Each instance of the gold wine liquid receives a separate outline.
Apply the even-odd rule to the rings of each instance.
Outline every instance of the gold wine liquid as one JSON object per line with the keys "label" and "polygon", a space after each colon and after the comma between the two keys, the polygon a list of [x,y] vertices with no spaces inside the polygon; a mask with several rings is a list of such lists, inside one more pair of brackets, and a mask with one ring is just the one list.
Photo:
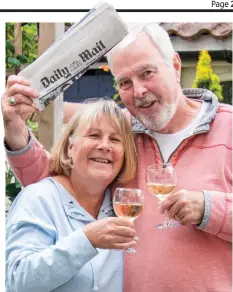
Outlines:
{"label": "gold wine liquid", "polygon": [[122,203],[118,202],[114,204],[114,209],[117,216],[121,218],[125,218],[129,219],[133,221],[134,220],[140,216],[143,208],[143,205],[138,203]]}
{"label": "gold wine liquid", "polygon": [[158,197],[159,199],[163,199],[172,192],[175,187],[175,185],[171,185],[167,184],[166,185],[162,184],[151,183],[147,183],[147,186],[150,192],[154,195]]}

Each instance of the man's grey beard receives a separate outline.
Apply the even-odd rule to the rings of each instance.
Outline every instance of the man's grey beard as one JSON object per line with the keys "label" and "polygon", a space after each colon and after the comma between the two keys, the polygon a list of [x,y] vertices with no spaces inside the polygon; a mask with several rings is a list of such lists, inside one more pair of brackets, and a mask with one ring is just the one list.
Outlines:
{"label": "man's grey beard", "polygon": [[176,111],[176,103],[171,103],[173,104],[164,104],[161,108],[160,112],[155,114],[155,115],[150,116],[142,115],[142,114],[136,117],[145,127],[152,130],[157,132],[163,129],[167,126],[174,116]]}

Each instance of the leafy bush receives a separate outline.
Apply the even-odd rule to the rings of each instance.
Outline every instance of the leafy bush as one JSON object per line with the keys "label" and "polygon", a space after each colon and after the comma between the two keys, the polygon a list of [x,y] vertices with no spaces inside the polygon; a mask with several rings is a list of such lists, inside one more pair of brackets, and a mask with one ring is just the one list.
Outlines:
{"label": "leafy bush", "polygon": [[7,161],[5,163],[5,173],[6,191],[6,195],[9,199],[12,202],[21,190],[21,185],[15,176]]}
{"label": "leafy bush", "polygon": [[114,81],[113,86],[116,92],[113,97],[113,99],[119,106],[123,105],[123,103],[120,97],[117,86],[115,78]]}
{"label": "leafy bush", "polygon": [[212,73],[211,62],[211,57],[207,50],[203,50],[200,52],[199,59],[197,64],[197,68],[196,75],[193,85],[193,88],[203,88],[208,89],[214,93],[218,98],[221,102],[223,99],[222,91],[222,87],[220,84],[220,80],[218,76],[218,75]]}
{"label": "leafy bush", "polygon": [[6,69],[16,68],[20,68],[21,64],[29,64],[33,62],[38,56],[38,50],[37,39],[38,31],[37,24],[35,23],[26,23],[22,24],[21,28],[22,32],[22,54],[15,54],[14,39],[14,30],[15,24],[13,23],[7,23],[5,24],[6,36],[6,44],[5,42],[6,50]]}

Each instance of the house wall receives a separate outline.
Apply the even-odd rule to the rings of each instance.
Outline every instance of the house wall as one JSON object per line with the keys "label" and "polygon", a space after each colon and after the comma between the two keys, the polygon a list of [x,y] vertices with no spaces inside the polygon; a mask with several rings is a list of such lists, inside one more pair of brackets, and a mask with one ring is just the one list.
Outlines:
{"label": "house wall", "polygon": [[188,52],[186,51],[193,52],[197,52],[202,50],[206,50],[210,52],[217,51],[223,51],[228,50],[232,51],[232,36],[230,35],[226,38],[219,40],[214,38],[210,35],[205,34],[195,38],[184,39],[178,36],[175,36],[171,37],[171,40],[175,51],[179,52]]}
{"label": "house wall", "polygon": [[[211,65],[212,67],[213,73],[218,75],[220,79],[221,85],[222,85],[223,103],[231,104],[233,103],[232,96],[232,64],[228,63],[224,61],[212,61]],[[184,62],[182,63],[182,67],[181,84],[182,88],[191,88],[195,78],[196,72],[196,63],[194,62]]]}
{"label": "house wall", "polygon": [[[224,61],[212,61],[211,66],[214,74],[217,74],[219,77],[221,82],[230,81],[232,81],[232,64],[228,63]],[[188,88],[192,87],[193,82],[195,78],[196,72],[196,62],[183,62],[182,65],[181,84],[182,88]]]}
{"label": "house wall", "polygon": [[[100,75],[102,74],[94,75],[84,75],[71,85],[64,93],[64,101],[75,102],[82,102],[86,99],[96,97],[107,97],[112,98],[113,94],[114,96],[115,91],[113,87],[113,78],[111,74],[109,72],[109,75]],[[96,69],[101,72],[105,73],[102,70],[98,69]]]}

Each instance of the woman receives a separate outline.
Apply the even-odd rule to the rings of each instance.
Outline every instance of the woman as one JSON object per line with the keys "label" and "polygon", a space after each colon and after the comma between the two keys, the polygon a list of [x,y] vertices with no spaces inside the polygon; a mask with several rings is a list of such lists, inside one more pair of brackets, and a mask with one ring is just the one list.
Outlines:
{"label": "woman", "polygon": [[38,292],[50,291],[67,292],[85,292],[97,290],[101,292],[122,292],[122,273],[123,257],[121,252],[115,249],[125,249],[136,244],[135,232],[133,223],[127,220],[114,217],[109,188],[119,183],[123,184],[132,179],[135,173],[135,146],[130,128],[120,109],[112,100],[101,100],[91,104],[79,113],[69,122],[58,143],[51,152],[50,172],[53,176],[25,188],[18,196],[12,206],[8,215],[6,230],[6,279],[7,291]]}

